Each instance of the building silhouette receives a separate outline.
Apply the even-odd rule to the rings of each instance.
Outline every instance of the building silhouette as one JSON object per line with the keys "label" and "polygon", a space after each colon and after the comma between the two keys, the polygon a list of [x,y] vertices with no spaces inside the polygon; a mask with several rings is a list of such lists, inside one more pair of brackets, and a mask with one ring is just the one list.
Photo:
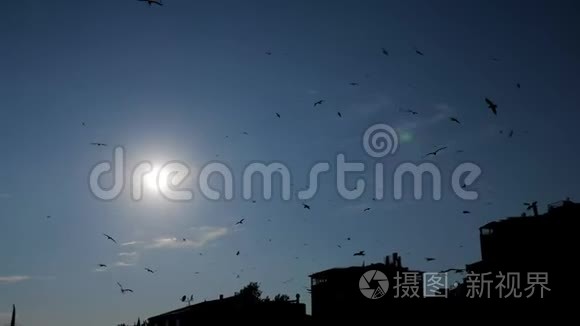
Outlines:
{"label": "building silhouette", "polygon": [[[577,243],[576,239],[580,224],[580,204],[567,200],[548,205],[547,213],[539,214],[536,203],[529,204],[529,210],[534,211],[532,216],[522,215],[488,223],[480,228],[481,261],[466,265],[468,276],[479,277],[478,282],[491,281],[484,293],[477,293],[476,298],[514,299],[555,298],[553,299],[568,298],[577,293],[578,287],[574,281],[574,270],[572,261],[576,255]],[[511,296],[505,297],[506,292],[499,293],[500,282],[509,274],[513,276],[511,281],[520,289]],[[468,283],[474,281],[467,278],[456,290],[452,292],[455,297],[466,297],[474,298],[473,293],[468,294],[469,290]],[[540,281],[545,287],[541,289]]]}
{"label": "building silhouette", "polygon": [[300,302],[298,294],[296,300],[286,301],[273,301],[257,300],[254,298],[238,294],[233,296],[224,298],[222,294],[218,300],[206,301],[162,314],[148,319],[148,325],[153,326],[181,326],[192,325],[201,321],[210,321],[213,323],[232,321],[241,322],[261,322],[266,323],[285,322],[303,322],[307,320],[306,309],[306,305]]}
{"label": "building silhouette", "polygon": [[[311,281],[311,292],[312,316],[316,321],[366,316],[382,313],[392,305],[408,303],[418,303],[423,296],[423,272],[410,270],[402,265],[401,257],[395,252],[391,257],[387,256],[383,263],[343,268],[333,268],[310,275]],[[370,271],[380,271],[388,280],[388,286],[385,282],[381,285],[379,281],[367,279],[368,282],[361,284],[361,277]],[[373,298],[366,297],[360,289],[367,287],[378,292],[368,292],[374,294]],[[401,278],[401,282],[408,281],[405,287],[396,288],[394,282],[397,278]],[[402,280],[405,274],[411,276],[406,280]]]}

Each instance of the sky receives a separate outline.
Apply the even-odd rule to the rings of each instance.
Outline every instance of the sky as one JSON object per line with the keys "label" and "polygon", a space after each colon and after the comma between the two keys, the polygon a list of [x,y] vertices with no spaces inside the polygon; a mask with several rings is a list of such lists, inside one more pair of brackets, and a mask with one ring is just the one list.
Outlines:
{"label": "sky", "polygon": [[[149,317],[181,307],[180,296],[193,294],[196,302],[231,295],[252,280],[260,283],[265,296],[286,293],[308,302],[309,274],[326,269],[379,262],[393,252],[401,253],[404,265],[420,270],[433,271],[470,264],[480,259],[478,228],[486,222],[523,213],[523,202],[538,200],[543,211],[547,204],[569,197],[580,201],[578,138],[580,73],[579,8],[577,1],[293,1],[203,1],[165,0],[162,8],[131,0],[65,1],[20,0],[3,3],[0,18],[0,322],[7,323],[12,304],[16,304],[20,325],[113,325]],[[195,199],[185,202],[169,201],[147,187],[142,201],[132,201],[129,185],[115,201],[100,200],[90,192],[89,173],[97,163],[112,160],[114,146],[125,148],[127,170],[146,159],[158,167],[170,161],[187,162],[192,173],[182,186],[192,187]],[[310,167],[321,161],[335,167],[337,154],[366,165],[368,171],[346,177],[350,189],[361,176],[370,182],[362,197],[351,201],[338,196],[334,171],[320,177],[319,192],[310,200],[282,200],[276,178],[272,200],[261,199],[258,182],[253,200],[244,200],[241,194],[243,169],[252,162],[283,162],[291,172],[293,192],[307,186]],[[412,183],[407,181],[403,200],[392,197],[392,173],[400,163],[429,161],[443,172],[443,199],[412,198]],[[196,185],[196,174],[211,161],[223,162],[234,172],[234,199],[213,201],[203,197]],[[379,123],[391,125],[401,137],[396,154],[376,159],[366,153],[361,141],[366,128]],[[484,172],[470,188],[480,194],[473,202],[457,198],[451,189],[450,174],[462,162],[474,162]],[[385,164],[385,199],[373,200],[373,167],[377,163]],[[499,105],[495,116],[483,100],[487,97]],[[423,157],[438,147],[449,147],[435,156]],[[136,293],[121,295],[117,282]],[[117,239],[118,245],[106,239],[103,232]],[[352,256],[363,249],[365,257]],[[219,177],[211,182],[219,189]],[[110,145],[92,146],[93,141]]]}

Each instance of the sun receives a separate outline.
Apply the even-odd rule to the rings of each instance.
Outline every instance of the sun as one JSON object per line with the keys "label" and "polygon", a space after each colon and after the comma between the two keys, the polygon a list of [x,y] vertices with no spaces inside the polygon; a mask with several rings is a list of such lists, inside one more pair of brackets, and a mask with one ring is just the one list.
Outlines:
{"label": "sun", "polygon": [[159,188],[157,180],[158,178],[159,172],[160,170],[158,166],[153,166],[153,169],[148,173],[143,176],[143,183],[145,187],[149,190],[154,192],[158,192]]}

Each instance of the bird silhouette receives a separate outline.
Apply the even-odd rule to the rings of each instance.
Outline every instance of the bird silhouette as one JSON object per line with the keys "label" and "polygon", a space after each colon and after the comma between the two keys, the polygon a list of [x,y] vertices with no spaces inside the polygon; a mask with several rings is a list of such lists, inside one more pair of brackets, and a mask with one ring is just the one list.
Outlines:
{"label": "bird silhouette", "polygon": [[350,241],[352,239],[349,237],[345,240]]}
{"label": "bird silhouette", "polygon": [[129,293],[134,293],[134,291],[132,289],[124,288],[118,281],[117,284],[120,288],[122,294]]}
{"label": "bird silhouette", "polygon": [[343,248],[342,247],[340,244],[336,246],[339,248]]}
{"label": "bird silhouette", "polygon": [[382,54],[386,56],[389,56],[389,52],[384,48],[382,48]]}
{"label": "bird silhouette", "polygon": [[116,244],[117,244],[117,241],[115,239],[108,235],[103,233],[104,236],[109,240],[110,240]]}
{"label": "bird silhouette", "polygon": [[49,215],[46,216],[47,219],[51,219],[51,216]]}
{"label": "bird silhouette", "polygon": [[429,262],[433,261],[436,259],[431,257],[426,257],[425,260]]}
{"label": "bird silhouette", "polygon": [[511,129],[508,135],[509,138],[512,138],[514,134],[514,131],[512,130]]}
{"label": "bird silhouette", "polygon": [[240,255],[240,251],[237,251],[236,254],[236,256],[239,256]]}
{"label": "bird silhouette", "polygon": [[150,272],[148,273],[154,274],[155,272],[155,271],[149,268],[145,268],[145,271]]}
{"label": "bird silhouette", "polygon": [[93,142],[89,144],[92,144],[90,145],[101,147],[101,146],[103,147],[108,145],[104,143],[94,142]]}
{"label": "bird silhouette", "polygon": [[85,122],[81,122],[81,125],[84,127],[86,127],[86,123]]}
{"label": "bird silhouette", "polygon": [[471,212],[467,210],[465,210],[464,209],[463,214],[470,214]]}
{"label": "bird silhouette", "polygon": [[368,207],[364,209],[363,212],[366,212],[371,210],[371,208],[368,208]]}
{"label": "bird silhouette", "polygon": [[103,264],[99,264],[99,266],[98,264],[99,268],[107,268],[107,265]]}
{"label": "bird silhouette", "polygon": [[450,120],[453,122],[457,122],[455,123],[461,124],[459,120],[458,119],[454,117],[450,117]]}
{"label": "bird silhouette", "polygon": [[337,114],[341,119],[342,117],[342,116],[341,112],[337,112]]}
{"label": "bird silhouette", "polygon": [[281,115],[278,113],[276,113],[276,116],[279,118],[281,118]]}
{"label": "bird silhouette", "polygon": [[416,111],[409,109],[402,111],[408,113],[409,113],[413,115],[417,115],[420,114]]}
{"label": "bird silhouette", "polygon": [[498,106],[493,101],[488,98],[485,98],[485,102],[487,103],[488,107],[493,113],[495,115],[497,115],[497,110]]}
{"label": "bird silhouette", "polygon": [[516,86],[519,90],[521,87],[520,83],[517,83]]}
{"label": "bird silhouette", "polygon": [[248,132],[244,131],[241,133],[244,135],[249,135]]}
{"label": "bird silhouette", "polygon": [[235,225],[242,225],[244,223],[245,219],[246,218],[242,218],[242,219],[235,223]]}
{"label": "bird silhouette", "polygon": [[416,48],[415,49],[415,53],[421,56],[424,56],[424,53]]}
{"label": "bird silhouette", "polygon": [[465,151],[463,150],[457,150],[456,153],[462,153]]}
{"label": "bird silhouette", "polygon": [[266,51],[265,54],[268,55],[272,55],[272,52],[268,51]]}
{"label": "bird silhouette", "polygon": [[293,279],[295,278],[291,278],[282,282],[283,284],[287,284],[295,280]]}
{"label": "bird silhouette", "polygon": [[441,147],[436,150],[425,155],[425,157],[432,156],[430,155],[435,156],[438,155],[436,154],[443,150],[447,149],[447,147]]}
{"label": "bird silhouette", "polygon": [[161,0],[137,0],[140,2],[147,2],[149,5],[150,6],[153,4],[155,4],[159,6],[163,6],[163,2],[162,4]]}
{"label": "bird silhouette", "polygon": [[357,252],[352,255],[354,256],[365,256],[365,251],[363,250],[358,252]]}
{"label": "bird silhouette", "polygon": [[349,85],[354,86],[359,86],[359,83],[355,82],[350,82]]}
{"label": "bird silhouette", "polygon": [[311,209],[309,205],[303,203],[302,206],[303,204],[303,208],[310,210]]}
{"label": "bird silhouette", "polygon": [[442,271],[438,272],[442,274],[451,272],[460,273],[466,270],[462,269],[454,268],[449,268],[449,269]]}
{"label": "bird silhouette", "polygon": [[324,102],[324,100],[320,100],[316,102],[315,102],[313,106],[315,107],[319,105],[322,105]]}

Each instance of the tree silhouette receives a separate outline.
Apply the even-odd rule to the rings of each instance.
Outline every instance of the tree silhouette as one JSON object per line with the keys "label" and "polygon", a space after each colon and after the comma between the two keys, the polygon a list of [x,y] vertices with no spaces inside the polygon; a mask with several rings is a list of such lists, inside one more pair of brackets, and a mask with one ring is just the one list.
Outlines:
{"label": "tree silhouette", "polygon": [[274,297],[274,301],[277,302],[286,302],[290,301],[290,297],[288,295],[284,294],[278,294]]}
{"label": "tree silhouette", "polygon": [[256,282],[250,282],[250,283],[240,290],[239,294],[238,295],[252,301],[260,301],[262,292],[258,283]]}

